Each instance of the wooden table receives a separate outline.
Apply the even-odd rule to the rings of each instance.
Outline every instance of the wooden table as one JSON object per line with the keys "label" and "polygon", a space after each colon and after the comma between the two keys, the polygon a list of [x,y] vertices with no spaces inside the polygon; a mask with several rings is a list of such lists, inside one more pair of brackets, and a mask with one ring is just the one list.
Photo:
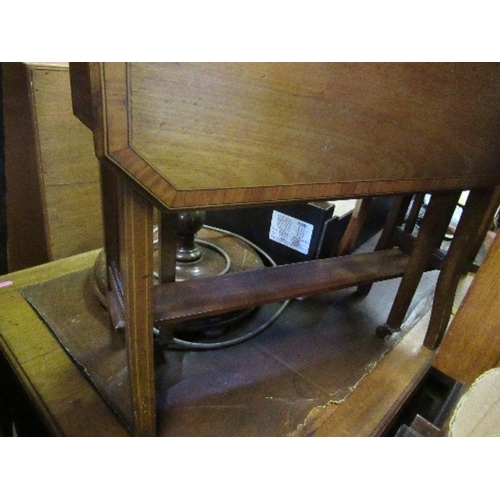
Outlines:
{"label": "wooden table", "polygon": [[[74,113],[93,131],[96,154],[100,160],[107,267],[110,271],[108,301],[116,330],[124,326],[133,412],[130,417],[136,435],[156,434],[153,326],[159,324],[160,338],[168,338],[172,323],[359,284],[366,293],[371,282],[397,275],[404,263],[403,281],[381,333],[398,331],[423,272],[428,268],[433,253],[444,234],[462,190],[472,190],[449,252],[443,262],[425,345],[434,348],[439,344],[449,319],[452,298],[461,272],[484,237],[489,216],[499,202],[499,186],[500,64],[339,64],[313,63],[223,64],[83,63],[70,66]],[[210,277],[195,284],[175,283],[176,213],[184,210],[397,194],[396,204],[377,249],[372,255],[310,262],[298,271],[295,285],[288,278],[296,272],[285,267],[267,270],[267,278],[258,272],[240,273],[223,278],[223,287]],[[394,231],[412,194],[433,193],[425,219],[407,258],[393,249]],[[160,285],[153,287],[152,233],[155,207],[160,213]]]}
{"label": "wooden table", "polygon": [[[30,402],[50,434],[65,436],[126,436],[130,434],[80,371],[29,304],[19,292],[22,287],[61,276],[92,266],[97,252],[90,252],[1,277],[0,282],[13,282],[0,288],[0,347],[12,371],[20,383]],[[340,404],[331,406],[321,412],[316,420],[312,417],[295,435],[342,436],[368,436],[381,434],[404,402],[414,387],[426,373],[435,353],[422,345],[429,316],[428,314],[405,337],[358,385],[354,391]]]}
{"label": "wooden table", "polygon": [[128,434],[120,422],[94,390],[58,343],[44,323],[19,292],[20,287],[53,278],[72,271],[91,266],[97,255],[95,251],[3,276],[0,280],[3,284],[13,282],[0,288],[0,347],[16,377],[19,381],[32,405],[51,434],[70,436],[124,436]]}

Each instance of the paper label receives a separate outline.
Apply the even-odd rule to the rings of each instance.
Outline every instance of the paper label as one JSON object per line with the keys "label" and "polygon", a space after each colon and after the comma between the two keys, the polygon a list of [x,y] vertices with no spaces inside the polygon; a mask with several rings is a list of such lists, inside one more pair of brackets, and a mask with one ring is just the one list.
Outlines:
{"label": "paper label", "polygon": [[313,225],[277,211],[273,211],[269,236],[270,240],[280,243],[301,253],[307,255],[309,251],[313,230]]}

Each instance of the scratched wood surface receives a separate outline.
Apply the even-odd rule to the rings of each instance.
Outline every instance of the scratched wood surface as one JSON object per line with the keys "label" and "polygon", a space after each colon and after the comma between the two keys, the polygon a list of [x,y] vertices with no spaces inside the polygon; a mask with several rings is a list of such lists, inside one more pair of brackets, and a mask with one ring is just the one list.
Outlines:
{"label": "scratched wood surface", "polygon": [[442,189],[465,189],[496,184],[500,181],[497,158],[500,151],[500,139],[497,133],[500,123],[500,64],[456,64],[252,63],[207,63],[203,64],[145,63],[91,63],[93,101],[102,103],[103,116],[94,116],[94,130],[105,154],[142,185],[147,192],[167,207],[174,208],[345,197]]}
{"label": "scratched wood surface", "polygon": [[76,436],[125,436],[130,435],[127,430],[87,381],[81,371],[72,361],[42,320],[19,292],[19,288],[38,282],[52,279],[68,273],[87,268],[93,264],[98,252],[94,251],[24,270],[0,277],[0,282],[4,283],[0,290],[0,347],[42,420],[53,435]]}
{"label": "scratched wood surface", "polygon": [[[68,436],[125,436],[129,434],[125,427],[93,388],[79,368],[75,365],[44,323],[19,292],[19,288],[66,275],[92,266],[98,252],[92,252],[0,277],[1,282],[12,281],[12,285],[0,287],[0,346],[40,415],[53,434]],[[435,353],[422,345],[430,315],[430,311],[370,372],[341,403],[314,410],[293,435],[338,436],[368,436],[381,434],[432,363]],[[495,335],[487,329],[475,335],[468,335],[471,329],[466,316],[489,312],[469,304],[477,292],[471,290],[472,297],[464,304],[449,339],[443,345],[433,365],[464,380],[473,380],[474,374],[488,363],[497,363],[494,353],[491,357],[488,350]],[[476,286],[482,289],[484,280],[491,274],[491,281],[497,277],[486,265]],[[500,245],[497,241],[489,262],[494,265]],[[209,426],[210,422],[203,418],[204,425]],[[466,377],[460,376],[460,370],[466,373]],[[489,298],[494,295],[494,286]]]}
{"label": "scratched wood surface", "polygon": [[[229,348],[206,351],[169,351],[165,353],[166,361],[156,366],[158,435],[255,435],[287,435],[291,432],[303,433],[299,425],[322,408],[328,417],[333,406],[342,406],[346,395],[373,366],[398,339],[381,340],[374,333],[375,326],[386,316],[398,279],[375,284],[376,292],[361,300],[346,290],[294,302],[273,326],[251,340]],[[131,411],[124,398],[117,407],[117,396],[124,397],[123,383],[126,379],[124,338],[113,339],[108,332],[106,313],[96,301],[91,301],[92,291],[88,282],[88,271],[82,270],[30,287],[30,299],[47,323],[54,325],[55,334],[65,345],[64,349],[57,344],[42,320],[15,289],[0,295],[0,305],[15,304],[9,316],[3,307],[0,313],[0,332],[9,346],[10,358],[19,371],[27,371],[26,383],[41,395],[34,399],[35,403],[48,406],[60,429],[56,433],[75,435],[94,433],[115,435],[118,431],[106,412],[88,399],[89,375],[105,399],[120,412]],[[379,412],[393,411],[385,404],[398,398],[402,389],[416,373],[405,370],[391,376],[405,381],[391,389],[384,388],[384,397]],[[429,276],[416,303],[426,302],[436,277]],[[8,319],[11,314],[22,309],[28,320],[22,324]],[[85,367],[84,371],[74,366],[68,379],[71,356]],[[307,433],[319,428],[321,421],[308,422]],[[362,425],[376,427],[381,423],[374,419]],[[350,433],[357,436],[358,426],[351,426]],[[57,310],[52,306],[55,301],[60,305]],[[54,352],[52,356],[45,355],[49,349]],[[68,330],[60,329],[63,322]],[[68,298],[61,299],[66,291]],[[92,324],[87,324],[88,314]],[[29,292],[23,287],[23,295]]]}

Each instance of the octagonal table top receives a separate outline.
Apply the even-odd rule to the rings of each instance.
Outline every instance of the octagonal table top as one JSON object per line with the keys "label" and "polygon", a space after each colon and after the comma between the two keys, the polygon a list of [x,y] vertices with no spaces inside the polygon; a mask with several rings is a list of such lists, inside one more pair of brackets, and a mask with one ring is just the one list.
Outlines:
{"label": "octagonal table top", "polygon": [[472,188],[495,185],[500,183],[500,64],[472,63],[141,63],[91,63],[99,81],[96,101],[101,108],[99,125],[95,131],[99,135],[104,155],[165,207],[175,209],[344,198],[370,195]]}

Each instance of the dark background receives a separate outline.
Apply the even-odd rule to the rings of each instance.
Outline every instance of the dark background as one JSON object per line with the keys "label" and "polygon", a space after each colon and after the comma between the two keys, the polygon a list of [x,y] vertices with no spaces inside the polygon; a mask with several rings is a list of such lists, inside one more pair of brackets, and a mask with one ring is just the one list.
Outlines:
{"label": "dark background", "polygon": [[2,63],[0,63],[0,275],[7,273],[7,239],[6,216],[6,199],[5,166],[4,143],[3,111],[2,73]]}

